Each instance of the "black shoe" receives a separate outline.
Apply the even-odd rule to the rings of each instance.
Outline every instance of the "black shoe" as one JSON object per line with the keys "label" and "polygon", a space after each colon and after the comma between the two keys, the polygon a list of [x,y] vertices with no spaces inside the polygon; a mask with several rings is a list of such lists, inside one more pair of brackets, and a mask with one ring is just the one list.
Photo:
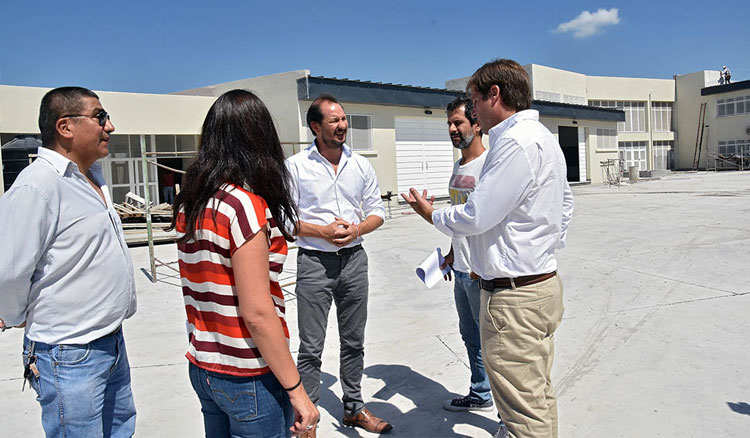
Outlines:
{"label": "black shoe", "polygon": [[471,400],[469,395],[462,397],[448,400],[444,403],[443,408],[450,411],[488,411],[493,409],[493,402],[491,399],[485,402],[480,402],[478,403]]}

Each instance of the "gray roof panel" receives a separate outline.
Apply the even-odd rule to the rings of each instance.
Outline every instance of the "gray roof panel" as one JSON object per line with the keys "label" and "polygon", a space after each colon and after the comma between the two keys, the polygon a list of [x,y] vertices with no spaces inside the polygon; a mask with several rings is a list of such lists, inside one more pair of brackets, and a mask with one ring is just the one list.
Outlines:
{"label": "gray roof panel", "polygon": [[[298,100],[311,100],[322,94],[330,94],[336,96],[340,101],[345,102],[384,105],[392,105],[425,108],[444,108],[457,97],[465,96],[465,92],[433,88],[396,84],[363,81],[313,76],[298,79]],[[571,118],[591,120],[625,121],[625,113],[621,110],[534,100],[531,108],[538,110],[542,116]]]}
{"label": "gray roof panel", "polygon": [[734,82],[729,84],[719,85],[703,88],[701,90],[701,94],[702,96],[718,94],[725,93],[747,89],[750,89],[750,80],[744,80],[746,81]]}

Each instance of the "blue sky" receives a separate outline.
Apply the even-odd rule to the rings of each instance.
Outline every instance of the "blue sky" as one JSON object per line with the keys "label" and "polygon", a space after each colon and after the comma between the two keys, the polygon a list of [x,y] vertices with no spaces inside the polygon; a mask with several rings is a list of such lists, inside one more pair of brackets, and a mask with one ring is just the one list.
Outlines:
{"label": "blue sky", "polygon": [[[1,0],[0,5],[0,84],[51,87],[75,84],[98,90],[164,93],[245,78],[307,68],[314,75],[443,88],[445,80],[467,76],[486,61],[500,57],[513,58],[522,64],[535,63],[592,75],[669,78],[673,75],[730,66],[734,81],[750,79],[750,8],[747,1],[667,2],[634,0],[607,3],[588,1],[549,2],[541,1],[448,2],[444,1],[317,2],[277,1],[190,1],[68,2]],[[589,19],[578,17],[589,10]]]}

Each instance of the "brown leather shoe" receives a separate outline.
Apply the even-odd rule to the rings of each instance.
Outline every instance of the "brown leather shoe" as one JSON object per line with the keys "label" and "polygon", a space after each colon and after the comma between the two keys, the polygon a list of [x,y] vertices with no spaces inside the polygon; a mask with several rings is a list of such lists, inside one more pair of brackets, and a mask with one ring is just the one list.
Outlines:
{"label": "brown leather shoe", "polygon": [[316,438],[316,434],[317,424],[316,426],[310,429],[305,431],[303,434],[299,435],[299,438]]}
{"label": "brown leather shoe", "polygon": [[373,415],[367,408],[363,408],[360,412],[353,416],[344,415],[343,422],[344,426],[353,427],[359,427],[364,429],[369,432],[378,433],[387,433],[393,429],[392,425],[386,421]]}

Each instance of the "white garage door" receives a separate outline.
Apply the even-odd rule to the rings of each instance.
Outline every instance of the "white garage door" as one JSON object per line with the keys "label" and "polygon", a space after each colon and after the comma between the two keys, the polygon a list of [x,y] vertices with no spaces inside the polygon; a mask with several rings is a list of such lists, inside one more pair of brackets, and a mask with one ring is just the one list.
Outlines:
{"label": "white garage door", "polygon": [[446,121],[440,118],[399,117],[395,118],[396,143],[398,193],[405,193],[411,186],[419,190],[427,189],[429,195],[434,195],[438,197],[449,197],[448,186],[453,166],[453,148],[448,132]]}

